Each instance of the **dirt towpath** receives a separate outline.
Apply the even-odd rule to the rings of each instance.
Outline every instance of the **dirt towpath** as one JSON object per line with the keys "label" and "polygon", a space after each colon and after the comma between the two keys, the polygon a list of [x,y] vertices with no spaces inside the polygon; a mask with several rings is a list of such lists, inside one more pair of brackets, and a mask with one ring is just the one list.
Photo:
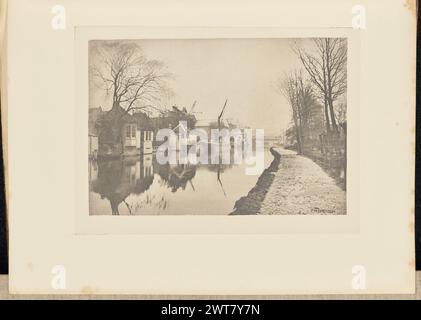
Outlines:
{"label": "dirt towpath", "polygon": [[324,170],[317,164],[310,159],[299,155],[292,151],[280,148],[274,148],[273,151],[280,155],[275,167],[273,164],[262,173],[255,187],[251,190],[247,196],[242,198],[236,203],[235,210],[232,214],[252,214],[275,215],[341,215],[346,214],[346,194]]}

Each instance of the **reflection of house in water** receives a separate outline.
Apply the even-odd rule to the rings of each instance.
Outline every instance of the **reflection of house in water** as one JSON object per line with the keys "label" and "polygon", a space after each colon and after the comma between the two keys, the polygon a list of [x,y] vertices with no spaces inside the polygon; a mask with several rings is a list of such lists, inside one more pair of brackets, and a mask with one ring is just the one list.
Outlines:
{"label": "reflection of house in water", "polygon": [[138,161],[140,159],[127,159],[123,160],[98,161],[98,172],[97,179],[91,182],[92,191],[100,194],[101,198],[107,198],[110,202],[112,214],[119,214],[119,210],[118,208],[121,203],[125,203],[125,199],[131,194],[140,194],[145,192],[152,184],[154,179],[153,172],[151,169],[151,162]]}
{"label": "reflection of house in water", "polygon": [[[200,174],[201,170],[214,173],[214,180],[211,175],[207,177],[207,184],[217,184],[222,190],[226,197],[226,192],[224,184],[223,173],[234,165],[232,164],[199,165],[185,164],[172,165],[168,164],[162,165],[158,163],[152,154],[140,156],[128,157],[122,159],[90,161],[90,191],[99,194],[104,203],[106,199],[107,212],[98,212],[100,207],[96,207],[95,201],[99,201],[95,196],[91,199],[91,211],[95,214],[106,214],[110,212],[114,215],[126,212],[133,214],[141,214],[143,209],[146,211],[152,207],[158,212],[167,208],[167,202],[170,197],[165,192],[169,190],[173,194],[179,192],[196,192],[196,187],[195,182]],[[137,195],[137,197],[126,199],[131,195]],[[152,191],[147,193],[142,197],[138,197],[148,191]]]}
{"label": "reflection of house in water", "polygon": [[[149,154],[150,155],[145,155],[143,158],[143,176],[151,176],[154,174],[153,165],[153,155]],[[140,173],[141,168],[139,167],[139,175]],[[139,161],[139,166],[140,166],[140,162]]]}
{"label": "reflection of house in water", "polygon": [[[144,155],[141,159],[133,157],[122,160],[91,161],[90,172],[90,190],[99,194],[102,199],[108,199],[110,203],[112,214],[119,214],[119,206],[122,202],[127,206],[130,213],[131,209],[125,200],[130,194],[141,195],[150,188],[154,181],[155,172],[161,179],[165,186],[169,188],[173,193],[180,189],[184,190],[194,177],[196,172],[196,167],[189,165],[161,165],[154,161],[152,155]],[[95,172],[95,166],[97,162],[97,175]]]}
{"label": "reflection of house in water", "polygon": [[91,183],[93,181],[97,180],[98,176],[98,165],[96,161],[92,160],[90,160],[89,163],[88,171],[89,177],[89,182]]}

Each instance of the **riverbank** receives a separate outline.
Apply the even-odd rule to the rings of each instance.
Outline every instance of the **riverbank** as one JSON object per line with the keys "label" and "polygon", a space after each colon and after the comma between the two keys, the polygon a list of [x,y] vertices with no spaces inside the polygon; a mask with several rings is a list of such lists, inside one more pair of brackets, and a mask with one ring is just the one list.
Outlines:
{"label": "riverbank", "polygon": [[257,181],[255,186],[251,189],[247,195],[241,198],[236,202],[234,206],[234,211],[229,215],[251,215],[260,213],[261,206],[273,182],[275,176],[274,173],[278,171],[281,159],[281,154],[274,148],[270,148],[270,152],[274,158],[269,167],[263,171]]}
{"label": "riverbank", "polygon": [[270,167],[263,172],[255,186],[247,195],[236,202],[232,215],[251,214],[274,215],[341,215],[346,214],[346,194],[324,170],[317,164],[310,159],[299,155],[292,151],[279,148],[273,149],[272,153],[275,157]]}

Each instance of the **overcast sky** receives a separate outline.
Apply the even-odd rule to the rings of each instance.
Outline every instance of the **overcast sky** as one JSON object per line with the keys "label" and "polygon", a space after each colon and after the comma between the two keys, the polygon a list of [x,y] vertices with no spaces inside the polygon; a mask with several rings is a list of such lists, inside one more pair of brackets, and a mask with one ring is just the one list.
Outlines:
{"label": "overcast sky", "polygon": [[[164,104],[168,106],[175,105],[189,109],[195,100],[197,100],[195,111],[203,113],[195,115],[199,119],[216,119],[226,98],[228,102],[224,118],[236,120],[254,129],[263,128],[267,135],[277,135],[288,126],[290,119],[290,110],[286,100],[275,90],[275,83],[277,79],[293,69],[301,66],[297,58],[290,48],[291,40],[287,39],[216,39],[214,40],[141,40],[135,41],[142,49],[143,53],[150,59],[155,59],[163,61],[174,78],[168,82],[175,95],[168,100],[163,96]],[[110,98],[101,89],[94,89],[90,94],[90,108],[101,106],[105,111],[111,108]],[[90,53],[90,64],[98,61],[97,57]]]}

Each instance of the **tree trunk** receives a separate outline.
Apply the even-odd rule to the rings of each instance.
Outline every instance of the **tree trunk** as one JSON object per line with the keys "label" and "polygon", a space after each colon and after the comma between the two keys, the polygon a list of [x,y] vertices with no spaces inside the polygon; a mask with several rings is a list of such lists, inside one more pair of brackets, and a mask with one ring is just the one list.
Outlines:
{"label": "tree trunk", "polygon": [[112,109],[117,109],[121,106],[120,105],[118,101],[114,101],[113,104]]}
{"label": "tree trunk", "polygon": [[330,126],[329,113],[327,99],[326,97],[324,100],[324,109],[326,124],[326,132],[329,133],[330,131]]}
{"label": "tree trunk", "polygon": [[332,123],[332,128],[334,133],[338,133],[338,128],[335,117],[333,105],[333,102],[330,96],[328,100],[330,115]]}
{"label": "tree trunk", "polygon": [[299,129],[297,118],[295,112],[293,115],[294,120],[294,124],[296,132],[297,146],[297,150],[298,154],[302,154],[302,141],[301,137],[300,128]]}

